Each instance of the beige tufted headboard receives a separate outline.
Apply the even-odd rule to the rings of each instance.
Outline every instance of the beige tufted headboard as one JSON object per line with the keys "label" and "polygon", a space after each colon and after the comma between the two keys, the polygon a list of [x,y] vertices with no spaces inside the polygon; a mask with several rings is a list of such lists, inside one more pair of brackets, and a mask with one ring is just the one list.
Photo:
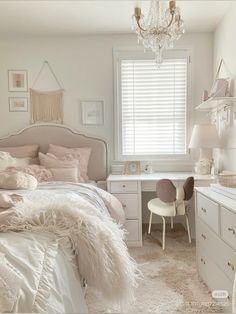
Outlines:
{"label": "beige tufted headboard", "polygon": [[0,139],[0,147],[17,146],[32,144],[39,144],[41,152],[46,153],[48,148],[48,144],[54,144],[64,146],[71,148],[76,147],[92,147],[91,155],[88,168],[88,175],[90,179],[96,181],[101,180],[105,180],[107,176],[107,145],[105,141],[101,139],[80,134],[73,130],[69,127],[65,125],[53,124],[37,124],[35,125],[31,125],[25,128],[17,133],[4,138]]}

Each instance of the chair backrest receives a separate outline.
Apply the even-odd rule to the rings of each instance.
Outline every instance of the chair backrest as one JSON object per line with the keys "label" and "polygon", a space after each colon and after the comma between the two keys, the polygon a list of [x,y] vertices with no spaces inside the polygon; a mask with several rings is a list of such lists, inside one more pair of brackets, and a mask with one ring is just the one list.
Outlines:
{"label": "chair backrest", "polygon": [[185,194],[185,200],[187,200],[187,201],[191,199],[193,195],[194,189],[194,178],[192,177],[188,177],[185,182],[183,186],[183,187]]}
{"label": "chair backrest", "polygon": [[166,203],[170,203],[175,201],[176,199],[176,188],[171,180],[167,179],[162,179],[158,181],[156,187],[157,197],[162,201]]}
{"label": "chair backrest", "polygon": [[[162,179],[157,182],[156,188],[157,196],[162,202],[169,203],[176,201],[176,188],[172,181],[168,179]],[[184,193],[184,200],[188,201],[189,200],[190,200],[193,194],[194,186],[194,178],[192,177],[188,177],[184,183],[183,185]]]}

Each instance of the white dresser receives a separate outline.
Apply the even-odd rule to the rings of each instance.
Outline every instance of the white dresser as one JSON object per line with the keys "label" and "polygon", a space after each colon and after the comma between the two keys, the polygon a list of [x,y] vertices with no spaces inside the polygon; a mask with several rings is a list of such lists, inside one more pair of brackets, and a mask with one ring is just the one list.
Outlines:
{"label": "white dresser", "polygon": [[210,290],[227,290],[229,294],[229,300],[231,300],[236,268],[236,201],[213,191],[207,187],[195,188],[196,232],[197,262],[199,274]]}

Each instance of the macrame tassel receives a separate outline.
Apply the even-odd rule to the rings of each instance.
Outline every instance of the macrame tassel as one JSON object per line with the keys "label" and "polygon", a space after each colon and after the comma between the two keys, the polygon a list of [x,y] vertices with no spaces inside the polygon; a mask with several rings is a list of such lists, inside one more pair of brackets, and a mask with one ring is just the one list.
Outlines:
{"label": "macrame tassel", "polygon": [[33,123],[44,122],[63,123],[63,91],[62,89],[57,91],[48,91],[48,92],[33,90],[35,89],[30,89],[31,103],[31,122]]}

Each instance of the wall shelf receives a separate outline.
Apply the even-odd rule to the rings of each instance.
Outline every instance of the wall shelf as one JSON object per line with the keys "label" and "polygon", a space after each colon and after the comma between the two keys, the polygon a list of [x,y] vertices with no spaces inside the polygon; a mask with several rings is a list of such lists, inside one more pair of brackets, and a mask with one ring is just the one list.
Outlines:
{"label": "wall shelf", "polygon": [[200,111],[208,111],[220,109],[221,107],[233,105],[232,104],[235,100],[236,102],[236,97],[212,97],[207,100],[203,102],[195,108],[195,110]]}

